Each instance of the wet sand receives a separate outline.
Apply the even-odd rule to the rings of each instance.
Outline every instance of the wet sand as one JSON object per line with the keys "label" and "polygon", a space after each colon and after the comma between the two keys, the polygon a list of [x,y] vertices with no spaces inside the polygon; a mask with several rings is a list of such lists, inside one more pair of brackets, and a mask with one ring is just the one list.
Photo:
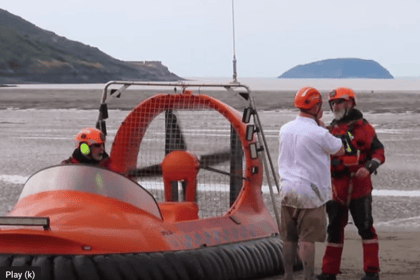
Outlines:
{"label": "wet sand", "polygon": [[[402,279],[414,280],[420,278],[420,234],[419,227],[410,228],[410,224],[403,228],[391,226],[386,228],[381,226],[378,230],[380,249],[381,273],[381,280]],[[17,87],[0,89],[0,114],[6,114],[5,108],[43,108],[48,109],[69,108],[92,109],[98,108],[102,90],[38,90],[22,90]],[[400,126],[407,126],[415,130],[419,127],[420,100],[419,95],[407,92],[383,92],[379,93],[362,93],[358,95],[358,107],[364,112],[383,113],[390,112],[389,120],[383,120],[383,127],[395,125],[398,121],[398,113],[413,112],[413,123],[409,123],[406,118]],[[408,163],[398,155],[393,154],[393,143],[387,143],[387,153],[391,159],[395,159],[386,171],[382,171],[374,184],[389,183],[391,179],[395,181],[395,188],[403,182],[415,190],[419,189],[418,179],[415,174],[418,174],[418,158],[409,159]],[[362,245],[354,226],[350,223],[347,227],[345,244],[341,270],[342,274],[337,279],[359,279],[363,276],[362,267]],[[292,109],[294,92],[290,91],[253,91],[256,104],[259,110],[269,110]],[[123,98],[112,100],[113,108],[126,109],[132,108],[133,101],[153,95],[156,91],[132,91]],[[393,202],[404,207],[405,198],[394,200],[384,200],[383,215],[395,215]],[[244,103],[238,103],[223,93],[217,92],[208,93],[240,110],[244,107]],[[326,245],[318,242],[316,256],[316,273],[320,273],[321,259]],[[407,154],[418,155],[410,148],[417,143],[402,143],[407,146]],[[303,272],[296,272],[297,279],[303,279]],[[265,279],[282,279],[282,276],[278,276]],[[324,110],[328,110],[328,105],[324,103]],[[10,191],[19,191],[15,188],[10,188]],[[278,124],[271,127],[278,129]],[[407,209],[408,217],[411,209]],[[402,161],[406,165],[401,165]],[[417,167],[413,166],[417,162]]]}
{"label": "wet sand", "polygon": [[[410,280],[416,280],[420,279],[420,267],[419,263],[420,259],[420,236],[419,232],[387,232],[379,231],[379,244],[380,266],[381,270],[380,275],[380,280],[395,280],[399,279]],[[363,265],[362,258],[362,245],[359,236],[355,230],[346,230],[346,236],[341,264],[341,274],[337,275],[337,280],[359,280],[364,274],[362,269]],[[316,249],[315,270],[316,274],[321,272],[321,262],[325,247],[325,243],[316,243]],[[295,279],[304,279],[304,275],[302,271],[300,272],[295,272]],[[283,279],[283,276],[273,276],[275,277],[263,278],[265,280]]]}

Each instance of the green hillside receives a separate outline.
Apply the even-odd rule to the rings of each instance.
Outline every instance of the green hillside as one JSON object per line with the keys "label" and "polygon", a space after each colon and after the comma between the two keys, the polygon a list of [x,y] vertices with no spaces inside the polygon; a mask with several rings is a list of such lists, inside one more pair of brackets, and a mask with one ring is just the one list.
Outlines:
{"label": "green hillside", "polygon": [[182,79],[169,71],[167,67],[159,63],[142,64],[122,61],[115,59],[96,48],[75,41],[69,40],[54,33],[40,28],[0,8],[0,83],[102,83],[112,80],[139,80],[162,81],[173,81]]}

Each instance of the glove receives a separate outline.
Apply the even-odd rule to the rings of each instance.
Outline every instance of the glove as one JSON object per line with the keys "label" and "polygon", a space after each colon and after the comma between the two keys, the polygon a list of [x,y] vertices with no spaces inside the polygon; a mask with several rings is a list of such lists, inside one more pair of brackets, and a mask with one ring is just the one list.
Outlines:
{"label": "glove", "polygon": [[367,163],[366,161],[365,168],[369,170],[370,174],[374,173],[375,171],[375,175],[377,173],[376,170],[380,165],[380,163],[376,160],[369,160]]}
{"label": "glove", "polygon": [[355,139],[354,138],[353,135],[349,132],[347,132],[343,135],[338,136],[342,139],[340,140],[342,140],[345,151],[346,154],[350,155],[354,155],[358,152],[357,151],[351,144],[351,140]]}
{"label": "glove", "polygon": [[331,166],[336,167],[341,165],[342,163],[342,161],[337,158],[335,158],[331,160]]}

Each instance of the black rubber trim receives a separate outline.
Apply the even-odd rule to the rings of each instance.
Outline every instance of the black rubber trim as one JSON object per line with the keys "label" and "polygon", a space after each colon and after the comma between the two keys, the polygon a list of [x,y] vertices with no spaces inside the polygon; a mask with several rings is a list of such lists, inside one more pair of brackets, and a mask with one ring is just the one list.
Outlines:
{"label": "black rubber trim", "polygon": [[[172,252],[115,254],[103,255],[44,255],[0,254],[0,266],[36,266],[41,267],[41,275],[35,279],[50,280],[161,280],[196,280],[229,279],[253,279],[283,274],[284,268],[281,260],[282,242],[277,236],[266,238],[211,247],[204,247],[200,249]],[[293,269],[302,270],[302,264],[298,258]]]}

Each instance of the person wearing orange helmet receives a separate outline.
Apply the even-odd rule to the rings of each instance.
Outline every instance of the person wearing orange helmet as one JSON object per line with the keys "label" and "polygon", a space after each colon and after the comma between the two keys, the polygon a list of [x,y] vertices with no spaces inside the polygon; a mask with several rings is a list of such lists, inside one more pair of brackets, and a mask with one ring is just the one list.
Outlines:
{"label": "person wearing orange helmet", "polygon": [[280,235],[283,241],[283,256],[285,272],[284,279],[293,279],[293,265],[298,251],[304,267],[305,279],[314,279],[315,242],[324,242],[326,237],[326,226],[327,222],[325,205],[331,198],[331,192],[330,155],[340,155],[344,153],[343,141],[329,133],[327,129],[323,127],[322,116],[322,97],[317,89],[310,87],[304,87],[297,92],[294,99],[294,106],[299,109],[298,116],[293,120],[283,125],[279,133],[279,152],[278,163],[281,186],[280,193],[281,210]]}
{"label": "person wearing orange helmet", "polygon": [[80,163],[97,165],[103,167],[110,169],[111,160],[108,155],[105,151],[105,141],[106,139],[104,133],[100,130],[95,128],[91,128],[87,127],[89,128],[84,128],[75,135],[74,139],[76,148],[73,152],[72,156],[62,162],[62,164],[75,164]]}
{"label": "person wearing orange helmet", "polygon": [[344,229],[348,221],[348,211],[352,215],[354,223],[362,239],[363,255],[363,269],[365,273],[361,280],[379,280],[379,259],[378,254],[379,248],[377,235],[373,226],[372,209],[372,189],[371,174],[376,172],[377,168],[385,161],[384,146],[379,140],[373,127],[367,120],[363,118],[363,114],[356,107],[356,95],[351,88],[339,87],[330,92],[328,98],[334,119],[327,128],[335,136],[345,139],[349,149],[344,155],[331,157],[332,190],[332,200],[327,203],[327,211],[329,219],[327,244],[322,263],[322,273],[316,277],[322,280],[334,280],[339,273],[344,241]]}

